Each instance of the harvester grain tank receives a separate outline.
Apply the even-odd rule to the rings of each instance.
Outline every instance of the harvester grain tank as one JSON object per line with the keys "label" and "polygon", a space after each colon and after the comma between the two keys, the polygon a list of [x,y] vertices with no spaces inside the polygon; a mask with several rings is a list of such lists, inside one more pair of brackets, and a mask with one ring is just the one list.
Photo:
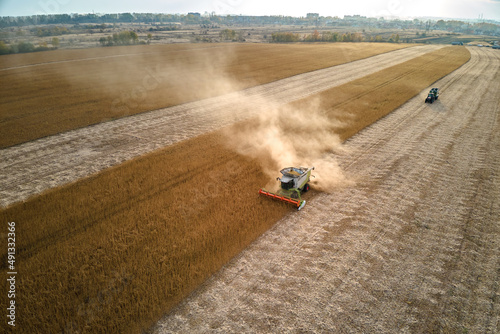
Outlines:
{"label": "harvester grain tank", "polygon": [[297,210],[301,210],[305,205],[306,201],[301,199],[301,193],[307,192],[310,188],[308,183],[311,177],[311,173],[314,167],[309,168],[305,167],[286,167],[281,170],[282,178],[278,177],[277,180],[280,181],[280,189],[275,193],[262,189],[259,190],[259,194],[291,204],[297,207]]}

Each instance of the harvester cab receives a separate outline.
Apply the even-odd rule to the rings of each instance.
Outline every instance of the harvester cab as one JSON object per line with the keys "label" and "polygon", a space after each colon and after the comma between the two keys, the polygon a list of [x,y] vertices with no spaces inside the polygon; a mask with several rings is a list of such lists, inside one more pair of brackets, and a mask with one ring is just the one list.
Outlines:
{"label": "harvester cab", "polygon": [[280,188],[275,194],[264,189],[259,189],[259,194],[295,205],[300,211],[305,205],[306,201],[301,199],[301,193],[307,192],[310,188],[308,183],[311,177],[311,173],[314,167],[309,168],[303,167],[286,167],[281,170],[282,178],[278,177],[277,179],[280,183]]}

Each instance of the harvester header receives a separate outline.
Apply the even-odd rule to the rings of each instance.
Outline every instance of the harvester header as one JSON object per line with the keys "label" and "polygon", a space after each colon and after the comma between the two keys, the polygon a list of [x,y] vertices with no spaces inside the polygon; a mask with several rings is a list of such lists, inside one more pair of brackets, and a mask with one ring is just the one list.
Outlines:
{"label": "harvester header", "polygon": [[309,168],[305,167],[286,167],[281,170],[282,178],[278,177],[277,180],[280,181],[280,188],[277,193],[270,192],[264,189],[259,189],[259,194],[274,199],[289,203],[297,207],[297,210],[301,210],[305,205],[306,201],[301,199],[301,193],[307,192],[310,188],[308,182],[310,181],[311,173],[314,167]]}

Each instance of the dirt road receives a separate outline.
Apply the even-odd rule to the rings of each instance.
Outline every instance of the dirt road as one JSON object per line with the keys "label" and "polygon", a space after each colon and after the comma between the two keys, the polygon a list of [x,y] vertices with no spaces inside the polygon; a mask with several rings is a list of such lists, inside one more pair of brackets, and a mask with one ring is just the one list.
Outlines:
{"label": "dirt road", "polygon": [[500,118],[500,51],[483,48],[470,48],[471,60],[461,68],[434,84],[442,90],[439,100],[432,105],[424,103],[424,92],[388,116],[359,133],[344,144],[349,153],[337,157],[345,171],[356,181],[356,185],[330,194],[319,194],[299,213],[292,213],[250,246],[157,325],[155,333],[245,332],[266,333],[324,332],[345,333],[500,333]]}
{"label": "dirt road", "polygon": [[249,117],[272,104],[283,104],[344,83],[437,49],[442,46],[420,46],[399,50],[342,65],[307,73],[253,88],[240,92],[132,116],[68,132],[0,150],[1,157],[0,168],[4,171],[0,177],[0,208],[27,198],[48,189],[65,184],[162,147],[218,128]]}

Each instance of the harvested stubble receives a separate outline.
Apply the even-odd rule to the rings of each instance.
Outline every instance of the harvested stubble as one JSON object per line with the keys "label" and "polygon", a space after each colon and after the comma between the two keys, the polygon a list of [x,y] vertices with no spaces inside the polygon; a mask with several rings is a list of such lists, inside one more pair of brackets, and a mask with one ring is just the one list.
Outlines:
{"label": "harvested stubble", "polygon": [[0,56],[0,81],[9,85],[3,85],[0,97],[0,147],[5,147],[73,129],[129,115],[179,104],[277,80],[297,74],[340,64],[405,47],[410,45],[352,43],[346,44],[288,45],[254,44],[180,45],[142,46],[80,50],[65,50],[19,55]]}
{"label": "harvested stubble", "polygon": [[[461,66],[470,59],[470,53],[464,48],[446,47],[381,71],[319,93],[320,108],[332,118],[338,120],[345,125],[336,129],[336,133],[345,140],[400,106],[405,102],[416,95],[424,88]],[[308,99],[295,101],[292,105],[299,110],[308,105]]]}
{"label": "harvested stubble", "polygon": [[[19,318],[15,328],[21,332],[137,332],[149,326],[215,271],[291,210],[288,206],[258,198],[258,187],[269,182],[258,161],[244,157],[227,148],[224,135],[219,131],[188,140],[108,170],[94,176],[46,193],[0,212],[0,221],[16,221],[17,237],[18,296]],[[338,109],[351,113],[349,126],[341,129],[344,138],[359,130],[368,120],[380,118],[436,80],[460,66],[470,58],[467,49],[439,50],[386,70],[321,94],[326,113],[339,118]],[[387,95],[385,90],[395,82],[399,82],[396,94]],[[416,66],[419,70],[404,75]],[[4,279],[3,290],[8,290]],[[6,249],[4,237],[1,246]],[[4,257],[2,271],[6,270]],[[308,102],[302,99],[297,105]],[[370,115],[376,109],[376,116]]]}

